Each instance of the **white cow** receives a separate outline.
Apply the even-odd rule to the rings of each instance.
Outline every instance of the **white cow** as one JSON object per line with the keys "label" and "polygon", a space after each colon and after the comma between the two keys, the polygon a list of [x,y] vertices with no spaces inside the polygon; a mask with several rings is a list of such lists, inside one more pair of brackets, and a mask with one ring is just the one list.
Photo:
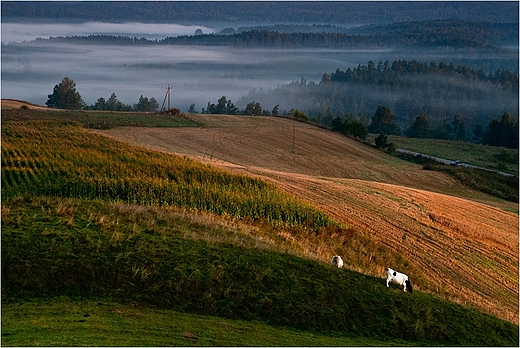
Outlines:
{"label": "white cow", "polygon": [[412,293],[413,289],[412,284],[411,284],[407,275],[396,271],[390,268],[387,268],[386,272],[387,278],[386,282],[386,286],[389,287],[389,283],[392,282],[396,283],[402,286],[403,286],[403,290]]}
{"label": "white cow", "polygon": [[343,261],[341,257],[337,255],[334,255],[331,261],[331,265],[335,267],[342,268],[343,266]]}

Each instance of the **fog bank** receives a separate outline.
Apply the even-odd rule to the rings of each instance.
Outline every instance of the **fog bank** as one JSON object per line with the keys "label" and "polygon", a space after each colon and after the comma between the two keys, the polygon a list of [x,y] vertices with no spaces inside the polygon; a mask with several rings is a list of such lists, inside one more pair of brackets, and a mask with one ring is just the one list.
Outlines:
{"label": "fog bank", "polygon": [[[2,98],[21,99],[43,105],[55,87],[65,76],[75,81],[78,91],[88,105],[94,104],[99,97],[107,98],[114,92],[122,103],[133,105],[138,102],[139,96],[153,97],[162,104],[168,84],[172,86],[171,105],[186,112],[192,103],[199,112],[209,101],[215,104],[222,95],[232,100],[238,108],[243,109],[250,100],[239,99],[254,90],[269,89],[305,78],[307,82],[319,82],[324,73],[330,74],[338,69],[354,68],[371,60],[375,63],[402,59],[426,62],[433,61],[468,65],[474,69],[482,68],[486,74],[499,69],[518,70],[518,51],[506,52],[482,52],[478,50],[424,49],[247,49],[211,46],[149,45],[143,46],[78,44],[42,40],[2,45],[2,63],[1,90]],[[73,35],[100,33],[142,36],[151,35],[169,36],[191,34],[199,28],[208,33],[214,30],[203,26],[184,26],[175,24],[111,23],[88,22],[81,24],[34,24],[2,23],[2,43],[36,37]],[[288,109],[302,107],[286,101],[282,104]],[[270,110],[275,106],[262,103],[263,108]]]}
{"label": "fog bank", "polygon": [[6,22],[1,24],[2,43],[31,41],[37,38],[46,38],[60,36],[77,36],[100,35],[118,35],[151,39],[162,39],[166,37],[185,35],[193,35],[197,29],[201,29],[205,34],[216,32],[214,29],[204,26],[190,25],[146,23],[134,22],[118,23],[96,22],[70,23],[26,23]]}

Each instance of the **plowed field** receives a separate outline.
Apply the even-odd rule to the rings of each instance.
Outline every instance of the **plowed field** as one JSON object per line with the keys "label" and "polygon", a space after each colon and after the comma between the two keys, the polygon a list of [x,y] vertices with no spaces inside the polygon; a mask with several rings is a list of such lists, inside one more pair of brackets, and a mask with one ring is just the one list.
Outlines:
{"label": "plowed field", "polygon": [[[409,262],[413,274],[404,269],[412,278],[421,279],[416,289],[436,294],[464,304],[476,307],[518,325],[519,271],[519,220],[517,214],[510,212],[518,210],[518,204],[502,201],[464,187],[444,173],[423,170],[421,166],[400,160],[335,133],[286,119],[267,117],[223,116],[195,115],[195,119],[206,126],[195,128],[137,128],[123,127],[102,132],[107,135],[141,146],[188,156],[237,172],[263,177],[284,189],[318,206],[332,216],[399,253]],[[370,265],[360,271],[384,278],[384,269],[393,265],[378,264],[378,254],[366,260]],[[318,251],[315,256],[324,261],[331,260],[329,251]]]}

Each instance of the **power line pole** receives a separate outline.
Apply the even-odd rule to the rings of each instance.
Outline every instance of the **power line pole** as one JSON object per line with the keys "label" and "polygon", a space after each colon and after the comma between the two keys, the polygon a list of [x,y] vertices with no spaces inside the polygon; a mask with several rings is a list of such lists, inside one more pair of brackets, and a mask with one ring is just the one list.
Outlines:
{"label": "power line pole", "polygon": [[292,149],[292,153],[295,153],[295,117],[293,114],[293,136]]}
{"label": "power line pole", "polygon": [[161,111],[164,111],[164,105],[166,101],[166,98],[168,101],[168,111],[170,108],[170,91],[171,89],[170,84],[168,84],[167,91],[161,107]]}

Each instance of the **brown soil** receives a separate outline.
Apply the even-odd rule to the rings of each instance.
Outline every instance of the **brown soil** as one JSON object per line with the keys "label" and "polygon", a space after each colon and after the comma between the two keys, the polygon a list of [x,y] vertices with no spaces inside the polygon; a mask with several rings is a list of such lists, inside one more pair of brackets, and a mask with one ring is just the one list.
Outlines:
{"label": "brown soil", "polygon": [[[424,280],[418,290],[437,294],[463,304],[474,306],[518,325],[519,271],[519,218],[512,211],[518,211],[518,203],[506,202],[464,187],[444,173],[423,170],[421,166],[403,161],[336,133],[286,119],[269,117],[223,116],[197,115],[193,118],[206,126],[195,128],[135,128],[125,127],[104,131],[106,135],[135,144],[163,151],[189,156],[235,172],[263,177],[284,189],[316,205],[338,220],[401,254],[421,275]],[[378,264],[361,271],[383,277],[385,268],[393,265]],[[317,253],[317,258],[329,262],[331,254]],[[378,262],[375,254],[372,262]]]}

